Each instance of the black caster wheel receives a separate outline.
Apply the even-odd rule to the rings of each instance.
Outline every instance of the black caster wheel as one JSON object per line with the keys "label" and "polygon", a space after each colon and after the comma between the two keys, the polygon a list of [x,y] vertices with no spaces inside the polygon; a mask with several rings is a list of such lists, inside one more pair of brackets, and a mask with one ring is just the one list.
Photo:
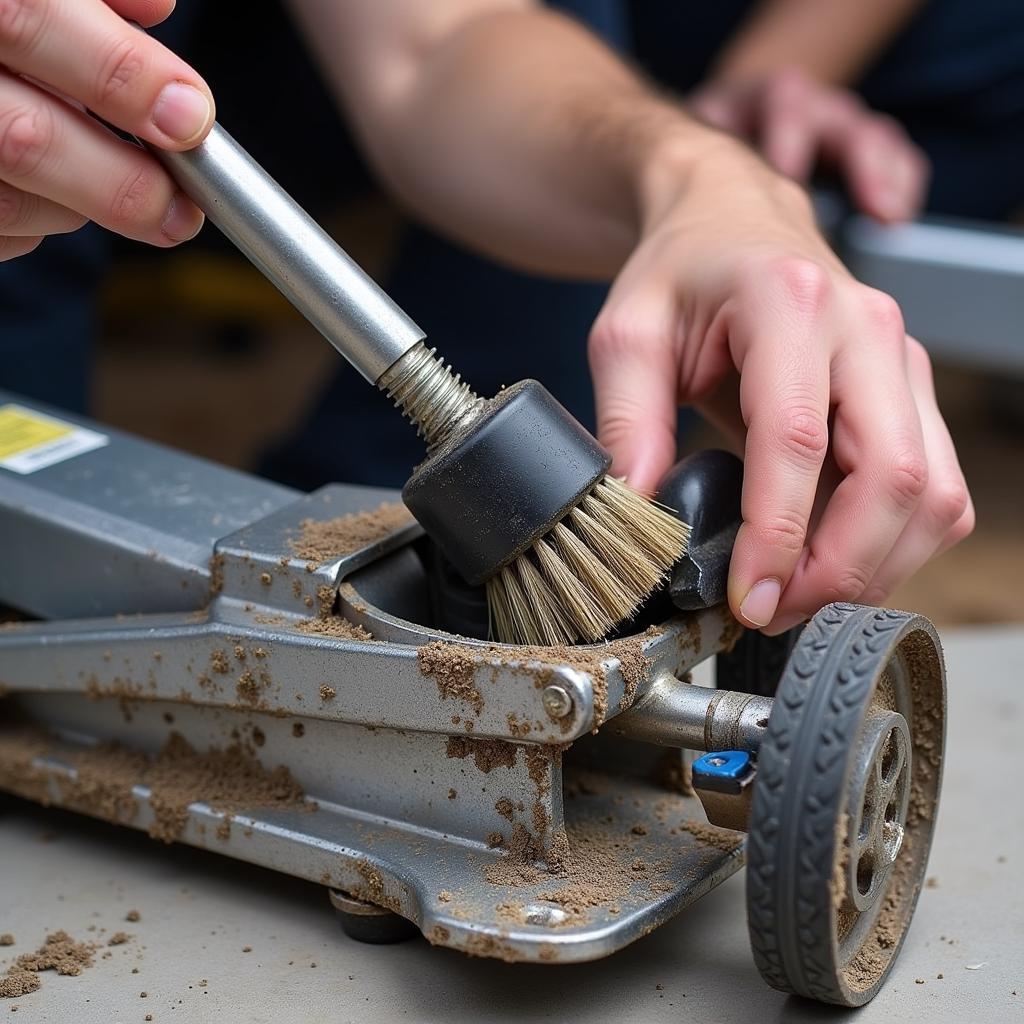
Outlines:
{"label": "black caster wheel", "polygon": [[411,939],[419,934],[419,930],[413,922],[390,910],[357,898],[338,889],[329,889],[329,900],[337,913],[343,932],[354,940],[372,944],[391,944]]}
{"label": "black caster wheel", "polygon": [[782,991],[848,1007],[863,1005],[876,994],[893,965],[906,935],[925,873],[940,786],[945,727],[945,685],[943,661],[934,627],[924,618],[908,613],[835,603],[821,610],[803,631],[783,673],[760,752],[749,824],[747,894],[749,932],[755,961],[766,983]]}

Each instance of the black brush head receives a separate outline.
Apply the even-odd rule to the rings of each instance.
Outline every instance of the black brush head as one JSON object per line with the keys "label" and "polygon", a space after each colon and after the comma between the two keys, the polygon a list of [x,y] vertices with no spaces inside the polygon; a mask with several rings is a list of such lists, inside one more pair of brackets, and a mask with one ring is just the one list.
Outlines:
{"label": "black brush head", "polygon": [[482,414],[436,450],[413,473],[403,490],[404,502],[464,578],[475,585],[495,575],[553,527],[607,474],[612,457],[544,387],[529,379],[504,390],[487,403]]}

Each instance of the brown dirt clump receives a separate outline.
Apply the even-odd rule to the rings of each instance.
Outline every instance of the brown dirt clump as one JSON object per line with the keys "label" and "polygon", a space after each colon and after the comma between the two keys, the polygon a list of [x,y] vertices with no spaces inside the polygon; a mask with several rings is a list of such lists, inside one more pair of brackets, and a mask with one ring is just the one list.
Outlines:
{"label": "brown dirt clump", "polygon": [[302,788],[284,765],[269,770],[237,743],[223,750],[213,749],[199,754],[178,733],[172,733],[165,747],[147,769],[143,782],[151,788],[150,802],[156,814],[156,820],[150,830],[151,836],[168,842],[179,837],[186,820],[188,805],[202,801],[214,810],[228,815],[257,808],[310,809],[315,806],[306,801]]}
{"label": "brown dirt clump", "polygon": [[611,644],[620,663],[620,670],[624,683],[624,692],[617,709],[620,713],[631,706],[641,683],[645,679],[650,668],[650,662],[643,652],[643,644],[645,640],[659,632],[655,627],[650,627],[645,633],[639,636],[622,639]]}
{"label": "brown dirt clump", "polygon": [[6,976],[0,978],[0,998],[17,998],[37,991],[41,986],[41,980],[36,973],[14,967],[10,967]]}
{"label": "brown dirt clump", "polygon": [[295,627],[298,631],[312,635],[330,636],[335,638],[362,641],[369,641],[373,639],[372,635],[365,627],[350,622],[339,616],[328,616],[330,617],[301,620]]}
{"label": "brown dirt clump", "polygon": [[[495,808],[501,816],[512,822],[514,818],[514,806],[511,800],[507,798],[500,798],[495,804]],[[0,944],[3,944],[3,936],[0,936]]]}
{"label": "brown dirt clump", "polygon": [[48,779],[46,772],[34,766],[34,760],[47,754],[50,748],[44,733],[36,730],[19,730],[0,734],[0,789],[8,790],[45,805],[49,802]]}
{"label": "brown dirt clump", "polygon": [[704,845],[709,845],[723,852],[730,853],[739,848],[743,842],[743,835],[734,831],[691,819],[684,819],[678,827],[692,835]]}
{"label": "brown dirt clump", "polygon": [[543,874],[536,866],[540,853],[536,840],[521,823],[516,823],[506,847],[506,853],[500,860],[487,866],[486,877],[491,884],[515,887],[534,884],[542,878]]}
{"label": "brown dirt clump", "polygon": [[127,822],[133,820],[138,812],[139,803],[133,791],[149,762],[144,754],[113,744],[102,744],[91,748],[77,751],[72,760],[75,771],[74,777],[59,780],[58,785],[65,803],[110,821]]}
{"label": "brown dirt clump", "polygon": [[289,540],[289,546],[296,555],[318,565],[357,551],[366,546],[385,537],[412,522],[412,516],[402,503],[382,503],[376,510],[349,514],[323,521],[307,519],[300,523],[300,536]]}
{"label": "brown dirt clump", "polygon": [[[25,750],[38,757],[50,753],[51,742],[38,733],[22,734],[21,757],[16,733],[0,737],[0,787],[37,799],[38,779],[31,778],[22,786],[10,770],[16,764],[54,783],[61,797],[56,801],[108,820],[129,822],[137,815],[139,802],[132,789],[136,786],[147,787],[154,820],[149,830],[151,836],[169,843],[180,837],[188,818],[188,806],[199,801],[226,815],[265,807],[294,810],[312,810],[316,805],[306,800],[301,787],[283,765],[268,771],[240,742],[224,749],[214,748],[202,754],[193,749],[182,736],[174,731],[161,751],[153,758],[112,743],[60,755],[76,769],[72,777],[32,769],[25,759]],[[6,756],[13,751],[10,763]]]}
{"label": "brown dirt clump", "polygon": [[477,663],[476,649],[442,641],[435,641],[418,649],[417,656],[421,673],[432,678],[436,682],[441,699],[461,699],[470,704],[478,716],[483,709],[484,702],[475,682],[475,671]]}
{"label": "brown dirt clump", "polygon": [[254,705],[258,702],[261,692],[261,688],[256,678],[251,670],[246,670],[241,674],[236,683],[236,693],[240,701],[250,705]]}
{"label": "brown dirt clump", "polygon": [[15,939],[12,933],[4,933],[0,935],[0,946],[11,946],[15,944]]}
{"label": "brown dirt clump", "polygon": [[325,683],[320,686],[319,690],[319,694],[321,701],[326,702],[332,700],[336,697],[336,689]]}
{"label": "brown dirt clump", "polygon": [[94,965],[93,955],[99,944],[77,942],[64,931],[58,931],[46,936],[44,943],[35,951],[18,956],[14,964],[9,967],[4,978],[0,979],[0,998],[12,998],[25,995],[38,990],[41,984],[38,973],[47,970],[53,970],[62,975],[78,976],[84,968]]}
{"label": "brown dirt clump", "polygon": [[569,827],[569,855],[563,867],[562,873],[568,884],[538,895],[539,898],[558,903],[574,915],[582,915],[586,908],[609,904],[629,897],[636,882],[651,879],[652,869],[633,855],[631,845],[626,838],[607,828],[595,823],[578,823]]}
{"label": "brown dirt clump", "polygon": [[534,784],[538,799],[543,799],[550,791],[550,773],[553,764],[561,764],[561,749],[544,746],[534,745],[525,748],[525,753],[528,773],[531,780]]}
{"label": "brown dirt clump", "polygon": [[361,879],[361,884],[353,887],[352,895],[378,906],[382,906],[400,914],[401,910],[400,901],[386,892],[384,879],[380,871],[371,863],[367,861],[357,861],[355,868]]}
{"label": "brown dirt clump", "polygon": [[849,856],[848,843],[850,816],[845,812],[839,815],[836,826],[835,849],[832,873],[829,882],[829,889],[833,908],[838,912],[841,908],[846,895],[846,872]]}
{"label": "brown dirt clump", "polygon": [[518,747],[514,744],[498,739],[479,739],[462,736],[452,736],[448,738],[446,751],[447,757],[464,759],[471,756],[477,768],[486,774],[496,767],[512,768],[516,762]]}
{"label": "brown dirt clump", "polygon": [[650,864],[635,855],[634,837],[597,822],[579,822],[569,825],[567,834],[560,829],[552,845],[554,853],[549,855],[550,871],[545,874],[536,865],[540,855],[537,842],[521,825],[517,825],[502,861],[487,866],[486,877],[491,884],[516,887],[534,885],[549,876],[554,884],[551,889],[536,893],[534,898],[555,902],[577,919],[585,915],[588,908],[613,905],[632,896],[645,886],[649,894],[660,892],[658,878],[663,866]]}
{"label": "brown dirt clump", "polygon": [[108,946],[115,946],[124,944],[130,941],[132,937],[130,934],[123,931],[117,931],[112,935],[108,941]]}
{"label": "brown dirt clump", "polygon": [[130,909],[125,916],[125,920],[129,922],[138,922],[141,918],[140,912],[134,909]]}
{"label": "brown dirt clump", "polygon": [[459,697],[470,702],[478,714],[484,703],[474,682],[474,672],[479,662],[539,662],[541,667],[526,666],[533,676],[535,686],[541,688],[553,680],[552,668],[563,665],[586,672],[591,677],[594,693],[595,727],[603,722],[608,714],[608,687],[605,661],[617,659],[625,690],[617,710],[622,711],[631,704],[650,667],[649,661],[643,653],[643,643],[660,631],[652,626],[644,634],[590,647],[556,646],[472,646],[436,640],[418,651],[421,671],[435,680],[443,698]]}

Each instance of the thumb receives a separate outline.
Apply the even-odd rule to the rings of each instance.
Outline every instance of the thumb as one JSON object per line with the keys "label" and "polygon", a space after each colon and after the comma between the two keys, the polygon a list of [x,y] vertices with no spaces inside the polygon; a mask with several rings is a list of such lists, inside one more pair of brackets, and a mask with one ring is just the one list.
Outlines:
{"label": "thumb", "polygon": [[660,302],[648,296],[646,303],[641,297],[611,297],[595,323],[589,340],[589,362],[595,393],[599,440],[613,455],[612,473],[626,477],[629,484],[641,492],[652,493],[676,458],[677,390],[678,373],[672,341],[674,330],[669,302]]}

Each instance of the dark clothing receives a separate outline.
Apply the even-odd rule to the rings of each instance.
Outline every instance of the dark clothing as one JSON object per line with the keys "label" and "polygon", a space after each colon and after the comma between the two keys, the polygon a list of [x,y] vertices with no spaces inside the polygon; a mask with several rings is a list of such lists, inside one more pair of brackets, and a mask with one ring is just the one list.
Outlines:
{"label": "dark clothing", "polygon": [[[1024,201],[1024,4],[995,0],[933,0],[866,75],[859,88],[869,104],[898,118],[932,158],[933,180],[928,204],[930,211],[1002,220]],[[605,294],[605,286],[551,281],[506,270],[417,226],[407,228],[386,287],[481,394],[527,376],[539,377],[584,423],[593,424],[593,403],[585,358],[586,336]],[[218,35],[218,25],[205,22],[186,41],[201,6],[193,0],[179,0],[175,14],[158,34],[205,73],[217,96],[220,119],[300,201],[315,211],[344,192],[367,187],[368,176],[280,11],[269,6]],[[94,227],[73,235],[51,238],[33,255],[0,265],[0,386],[79,411],[87,406],[88,364],[95,332],[95,294],[115,242]],[[342,367],[298,434],[268,457],[263,472],[303,488],[333,480],[381,484],[401,483],[423,452],[419,441],[383,398],[353,372]],[[553,4],[583,20],[667,87],[685,94],[705,77],[715,55],[749,12],[753,0],[719,0],[715,4],[643,0],[564,0]],[[348,434],[355,419],[373,440],[374,458],[348,462],[344,449],[330,440]],[[301,147],[279,147],[276,134],[285,115],[290,137],[305,140]],[[253,74],[251,69],[273,63],[275,76]],[[218,18],[217,5],[204,5],[203,18]],[[206,231],[204,244],[218,244],[216,232]]]}

